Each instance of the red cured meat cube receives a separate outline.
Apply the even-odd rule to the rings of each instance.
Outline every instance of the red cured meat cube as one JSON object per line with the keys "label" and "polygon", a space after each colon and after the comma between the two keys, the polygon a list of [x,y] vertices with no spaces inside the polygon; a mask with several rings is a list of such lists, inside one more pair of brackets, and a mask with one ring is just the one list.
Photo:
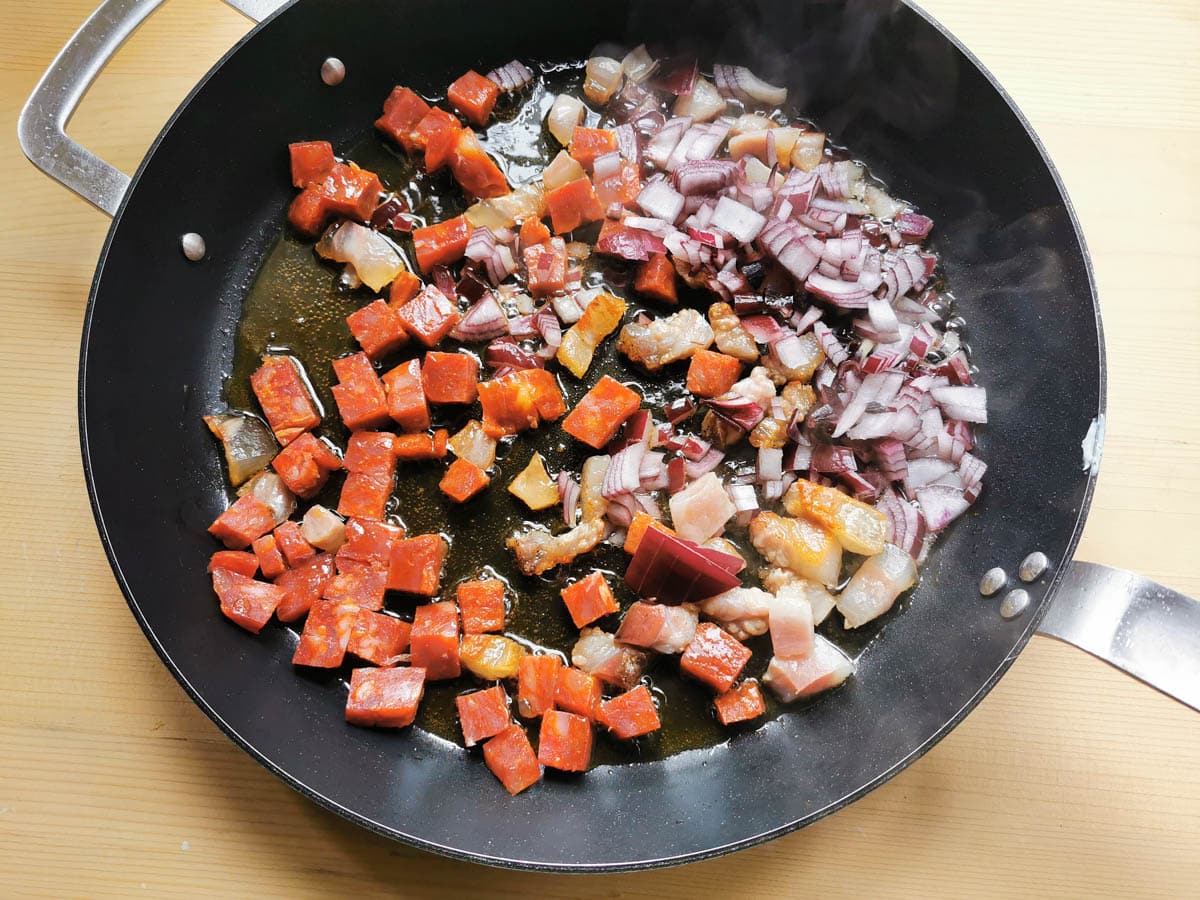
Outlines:
{"label": "red cured meat cube", "polygon": [[320,598],[325,585],[334,575],[332,554],[323,553],[300,565],[286,571],[275,579],[275,585],[284,589],[285,593],[276,612],[281,621],[288,622],[301,618]]}
{"label": "red cured meat cube", "polygon": [[365,352],[333,360],[332,364],[339,382],[330,388],[346,428],[352,431],[381,427],[389,422],[387,395],[382,384]]}
{"label": "red cured meat cube", "polygon": [[262,365],[251,377],[251,387],[270,426],[280,444],[285,446],[301,434],[319,425],[321,419],[296,362],[288,356],[269,356],[262,357]]}
{"label": "red cured meat cube", "polygon": [[298,496],[307,499],[316,495],[325,484],[330,473],[342,467],[342,461],[329,446],[310,433],[305,433],[283,448],[276,456],[271,464],[289,490]]}
{"label": "red cured meat cube", "polygon": [[437,593],[448,548],[444,539],[439,535],[420,535],[399,540],[393,545],[388,574],[388,589],[430,597]]}
{"label": "red cured meat cube", "polygon": [[461,583],[457,586],[456,595],[465,634],[473,634],[503,631],[505,622],[504,583],[496,579],[487,579]]}
{"label": "red cured meat cube", "polygon": [[336,162],[331,144],[326,141],[307,141],[288,144],[293,185],[298,188],[304,188],[312,184],[317,184],[323,181]]}
{"label": "red cured meat cube", "polygon": [[541,776],[541,767],[525,732],[520,725],[512,724],[483,744],[483,754],[488,767],[510,793],[516,795],[538,781]]}
{"label": "red cured meat cube", "polygon": [[241,550],[247,548],[254,540],[270,530],[274,524],[274,514],[268,506],[251,493],[247,493],[236,501],[209,526],[208,531],[230,549]]}
{"label": "red cured meat cube", "polygon": [[426,669],[428,680],[439,680],[459,677],[461,670],[459,656],[459,624],[457,610],[452,602],[445,601],[416,607],[410,638],[410,649],[412,664]]}
{"label": "red cured meat cube", "polygon": [[404,529],[388,523],[365,519],[351,519],[346,522],[346,541],[336,553],[336,561],[339,574],[369,569],[386,572],[390,564],[392,548],[396,541],[404,537]]}
{"label": "red cured meat cube", "polygon": [[716,697],[714,701],[714,706],[718,719],[722,725],[728,725],[753,719],[765,713],[765,704],[760,688],[755,680],[747,680],[736,687]]}
{"label": "red cured meat cube", "polygon": [[412,300],[400,307],[396,312],[408,332],[427,348],[434,348],[458,323],[461,317],[454,305],[437,287],[430,285],[425,288]]}
{"label": "red cured meat cube", "polygon": [[589,720],[595,720],[602,697],[602,683],[593,676],[578,669],[563,666],[557,674],[555,691],[555,706],[559,708],[584,717]]}
{"label": "red cured meat cube", "polygon": [[381,667],[394,665],[396,657],[407,649],[410,640],[411,624],[400,619],[359,607],[353,618],[350,636],[346,649],[351,654]]}
{"label": "red cured meat cube", "polygon": [[400,728],[410,725],[414,720],[424,692],[425,671],[418,667],[404,668],[358,668],[352,672],[350,688],[346,709],[346,721],[353,725]]}
{"label": "red cured meat cube", "polygon": [[317,552],[315,548],[304,538],[300,524],[294,521],[287,521],[278,526],[274,531],[274,535],[277,546],[289,567],[296,567],[315,557]]}
{"label": "red cured meat cube", "polygon": [[704,622],[698,626],[694,637],[685,650],[680,661],[680,666],[683,671],[721,692],[728,691],[752,655],[750,650],[726,632],[711,622]]}
{"label": "red cured meat cube", "polygon": [[210,574],[218,569],[226,569],[251,578],[257,573],[259,565],[256,554],[244,551],[223,550],[215,552],[211,557],[207,570]]}
{"label": "red cured meat cube", "polygon": [[459,695],[455,700],[464,737],[465,746],[471,747],[480,741],[493,736],[504,730],[511,722],[508,696],[502,687],[498,685],[487,689]]}
{"label": "red cured meat cube", "polygon": [[276,540],[273,534],[267,534],[254,540],[252,547],[264,579],[273,579],[286,570],[287,566],[282,554],[277,546]]}
{"label": "red cured meat cube", "polygon": [[420,360],[413,359],[396,367],[384,375],[383,380],[387,391],[389,416],[405,431],[416,432],[423,431],[430,426],[431,420],[422,378]]}
{"label": "red cured meat cube", "polygon": [[538,762],[545,766],[569,772],[585,772],[590,763],[593,737],[591,725],[587,719],[571,713],[554,710],[543,715],[539,736]]}
{"label": "red cured meat cube", "polygon": [[598,721],[618,737],[624,739],[628,739],[648,734],[659,729],[661,725],[657,710],[649,690],[645,685],[640,685],[627,692],[600,704]]}
{"label": "red cured meat cube", "polygon": [[212,574],[214,589],[219,598],[222,613],[232,621],[256,635],[270,618],[283,598],[285,592],[275,585],[258,581],[228,569],[217,569]]}
{"label": "red cured meat cube", "polygon": [[358,609],[355,605],[318,600],[312,606],[305,621],[293,659],[293,664],[319,668],[337,668],[342,664]]}
{"label": "red cured meat cube", "polygon": [[581,628],[606,615],[619,611],[619,606],[610,587],[600,572],[594,572],[585,578],[561,589],[560,594],[576,627]]}
{"label": "red cured meat cube", "polygon": [[370,359],[376,360],[396,350],[408,342],[408,335],[401,320],[387,302],[378,299],[347,316],[347,322],[352,334]]}
{"label": "red cured meat cube", "polygon": [[554,708],[557,689],[558,675],[563,666],[558,656],[546,655],[527,655],[520,660],[518,672],[518,714],[526,718],[535,718]]}

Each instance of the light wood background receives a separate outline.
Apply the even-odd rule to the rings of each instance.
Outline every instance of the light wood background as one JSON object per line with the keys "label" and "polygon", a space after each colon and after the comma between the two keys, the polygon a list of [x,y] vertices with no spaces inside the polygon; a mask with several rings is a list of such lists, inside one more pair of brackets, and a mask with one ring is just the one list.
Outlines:
{"label": "light wood background", "polygon": [[[933,752],[862,802],[800,833],[733,857],[649,874],[576,877],[499,872],[429,856],[371,835],[308,803],[240,752],[187,699],[145,642],[113,581],[92,524],[79,463],[75,398],[77,347],[88,287],[109,220],[28,166],[14,139],[17,112],[45,66],[91,9],[94,0],[0,0],[0,173],[0,535],[0,894],[7,896],[335,895],[639,897],[662,899],[707,896],[956,896],[1184,897],[1200,892],[1200,717],[1071,648],[1037,638],[983,704]],[[1109,434],[1102,478],[1079,556],[1137,570],[1200,597],[1200,400],[1200,301],[1195,264],[1200,238],[1200,5],[1191,0],[927,0],[926,5],[990,67],[1033,121],[1066,180],[1090,242],[1102,296],[1110,364]],[[70,130],[86,144],[130,173],[179,99],[250,23],[214,0],[172,0],[139,31],[93,88]]]}

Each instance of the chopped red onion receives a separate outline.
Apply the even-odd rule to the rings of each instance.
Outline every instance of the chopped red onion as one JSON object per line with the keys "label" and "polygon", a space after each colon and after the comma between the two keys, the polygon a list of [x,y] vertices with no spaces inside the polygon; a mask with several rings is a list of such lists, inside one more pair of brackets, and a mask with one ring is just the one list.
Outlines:
{"label": "chopped red onion", "polygon": [[625,581],[640,596],[674,604],[699,601],[739,586],[740,582],[735,573],[745,564],[733,555],[700,547],[693,543],[651,527],[645,533],[626,570]]}
{"label": "chopped red onion", "polygon": [[672,173],[672,180],[679,191],[686,196],[713,194],[732,183],[739,167],[732,160],[698,159],[684,162]]}
{"label": "chopped red onion", "polygon": [[934,224],[931,218],[909,211],[901,214],[895,221],[895,225],[902,238],[907,241],[916,242],[924,240],[930,233]]}
{"label": "chopped red onion", "polygon": [[711,449],[696,461],[684,459],[684,469],[688,480],[694,480],[716,469],[724,459],[725,454],[721,451],[715,449]]}
{"label": "chopped red onion", "polygon": [[978,386],[951,386],[947,387],[936,387],[930,392],[935,402],[941,406],[947,417],[967,422],[983,424],[987,422],[987,412],[986,389]]}
{"label": "chopped red onion", "polygon": [[621,494],[631,493],[640,488],[640,465],[647,448],[641,443],[635,443],[615,454],[611,459],[603,481],[601,492],[606,499],[611,499]]}
{"label": "chopped red onion", "polygon": [[651,83],[654,88],[678,96],[691,94],[698,74],[698,58],[694,55],[681,55],[660,61]]}
{"label": "chopped red onion", "polygon": [[671,494],[676,493],[684,489],[687,483],[687,472],[686,467],[687,461],[681,457],[677,457],[669,461],[667,468],[668,470],[668,489]]}
{"label": "chopped red onion", "polygon": [[853,452],[850,448],[828,444],[817,444],[812,449],[810,468],[815,471],[823,473],[836,474],[849,471],[857,471],[857,463]]}
{"label": "chopped red onion", "polygon": [[453,339],[466,343],[493,339],[509,332],[509,322],[494,295],[488,292],[466,312],[450,334]]}
{"label": "chopped red onion", "polygon": [[755,316],[748,316],[741,319],[742,327],[759,343],[769,345],[789,339],[793,339],[798,345],[800,340],[785,330],[774,317],[767,315],[757,315]]}
{"label": "chopped red onion", "polygon": [[485,354],[485,363],[494,368],[503,367],[513,370],[520,370],[534,368],[544,368],[544,361],[535,354],[523,348],[510,338],[501,338],[488,345]]}
{"label": "chopped red onion", "polygon": [[556,349],[562,344],[562,331],[560,322],[556,314],[546,307],[535,318],[535,326],[548,346]]}
{"label": "chopped red onion", "polygon": [[735,391],[730,391],[716,398],[708,400],[707,404],[714,414],[735,427],[747,432],[753,429],[765,417],[765,412],[761,406],[753,400]]}
{"label": "chopped red onion", "polygon": [[786,101],[788,89],[771,85],[759,78],[747,67],[718,64],[714,68],[714,78],[717,87],[723,96],[736,98],[745,101],[756,101],[769,106],[780,106]]}
{"label": "chopped red onion", "polygon": [[727,487],[727,491],[736,510],[735,517],[736,524],[744,527],[753,519],[760,509],[756,492],[753,486],[749,484],[732,484]]}
{"label": "chopped red onion", "polygon": [[820,344],[827,357],[835,366],[839,366],[849,358],[849,353],[825,323],[818,320],[812,326]]}
{"label": "chopped red onion", "polygon": [[665,253],[668,249],[663,239],[650,231],[641,229],[621,226],[608,232],[599,239],[595,247],[596,252],[614,256],[633,261],[645,261],[655,254]]}
{"label": "chopped red onion", "polygon": [[639,194],[636,203],[650,216],[671,223],[676,221],[683,209],[684,201],[683,195],[677,191],[665,180],[660,178],[648,182]]}
{"label": "chopped red onion", "polygon": [[772,481],[781,480],[783,475],[783,448],[760,447],[758,451],[756,468],[757,480],[761,483]]}
{"label": "chopped red onion", "polygon": [[494,83],[505,93],[511,93],[522,90],[533,82],[534,72],[518,60],[513,60],[508,63],[488,73],[485,77]]}
{"label": "chopped red onion", "polygon": [[596,157],[593,163],[593,169],[594,179],[598,181],[620,173],[622,162],[622,157],[619,151],[614,151]]}
{"label": "chopped red onion", "polygon": [[966,511],[970,504],[963,494],[961,489],[946,485],[934,484],[916,491],[916,499],[924,516],[929,531],[935,533],[944,529],[956,518]]}
{"label": "chopped red onion", "polygon": [[570,527],[575,526],[581,489],[579,483],[565,470],[560,472],[557,480],[559,493],[562,500],[562,515],[564,524]]}
{"label": "chopped red onion", "polygon": [[718,201],[711,222],[712,226],[728,233],[740,243],[748,243],[759,235],[766,224],[766,218],[753,209],[727,197],[721,197]]}
{"label": "chopped red onion", "polygon": [[658,168],[665,169],[668,160],[683,136],[691,126],[692,122],[691,117],[676,117],[665,123],[661,128],[651,139],[645,149],[644,155]]}

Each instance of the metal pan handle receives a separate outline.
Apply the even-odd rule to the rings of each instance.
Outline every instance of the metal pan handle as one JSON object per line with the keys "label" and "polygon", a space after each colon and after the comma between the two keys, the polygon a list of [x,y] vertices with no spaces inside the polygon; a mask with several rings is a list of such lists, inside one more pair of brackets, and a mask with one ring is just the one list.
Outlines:
{"label": "metal pan handle", "polygon": [[1097,564],[1076,561],[1071,564],[1039,628],[1039,633],[1073,644],[1200,712],[1200,602],[1135,574]]}
{"label": "metal pan handle", "polygon": [[[114,216],[130,183],[128,176],[66,135],[65,127],[92,82],[123,43],[164,0],[106,0],[74,34],[45,72],[22,110],[18,120],[18,139],[24,154],[41,170],[110,216]],[[284,4],[286,0],[225,0],[228,4],[258,23]]]}

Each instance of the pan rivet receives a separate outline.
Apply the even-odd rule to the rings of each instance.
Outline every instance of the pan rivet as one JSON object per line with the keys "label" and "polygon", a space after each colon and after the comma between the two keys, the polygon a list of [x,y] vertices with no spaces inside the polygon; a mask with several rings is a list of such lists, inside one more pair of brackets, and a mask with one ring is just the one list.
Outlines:
{"label": "pan rivet", "polygon": [[986,572],[982,577],[980,582],[979,589],[980,594],[986,597],[992,596],[1001,590],[1007,581],[1008,577],[1003,568],[995,567]]}
{"label": "pan rivet", "polygon": [[197,262],[203,259],[206,254],[206,247],[205,242],[201,235],[193,232],[185,233],[181,238],[181,245],[182,251],[187,259],[193,262]]}
{"label": "pan rivet", "polygon": [[1047,570],[1049,566],[1049,561],[1047,556],[1040,551],[1029,554],[1021,563],[1018,572],[1020,578],[1023,582],[1030,583],[1041,577]]}
{"label": "pan rivet", "polygon": [[339,59],[335,57],[328,57],[322,64],[320,72],[321,78],[326,85],[335,86],[341,83],[345,79],[346,72],[344,63]]}
{"label": "pan rivet", "polygon": [[1030,603],[1030,595],[1024,588],[1017,588],[1007,593],[1001,602],[1000,611],[1001,616],[1006,619],[1012,619],[1022,614]]}

